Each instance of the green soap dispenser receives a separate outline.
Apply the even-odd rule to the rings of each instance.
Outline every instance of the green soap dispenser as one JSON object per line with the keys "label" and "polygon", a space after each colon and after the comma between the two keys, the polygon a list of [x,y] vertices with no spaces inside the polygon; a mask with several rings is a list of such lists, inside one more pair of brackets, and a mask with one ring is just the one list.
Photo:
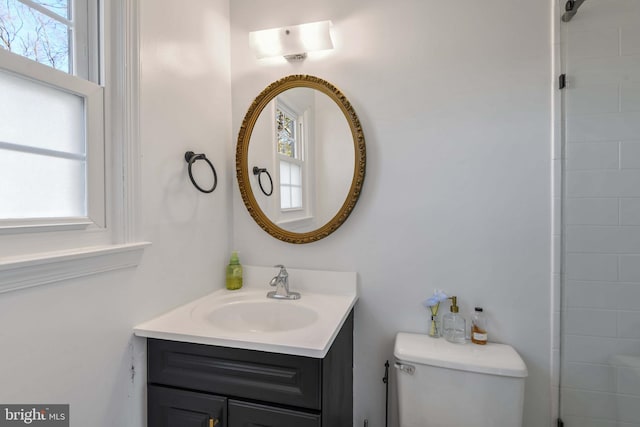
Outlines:
{"label": "green soap dispenser", "polygon": [[226,289],[231,290],[236,290],[241,288],[243,284],[243,278],[242,267],[239,261],[238,254],[236,251],[233,251],[230,260],[229,264],[226,270]]}

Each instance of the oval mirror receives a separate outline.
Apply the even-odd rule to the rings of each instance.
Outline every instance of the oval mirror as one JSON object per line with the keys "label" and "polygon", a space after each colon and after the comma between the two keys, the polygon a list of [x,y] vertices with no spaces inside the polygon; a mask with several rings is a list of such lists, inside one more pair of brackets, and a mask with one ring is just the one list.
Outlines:
{"label": "oval mirror", "polygon": [[358,117],[346,97],[334,86],[325,80],[307,75],[292,75],[274,82],[259,94],[248,109],[239,132],[236,154],[236,173],[241,195],[250,214],[260,227],[275,238],[292,243],[307,243],[319,240],[334,232],[347,218],[353,209],[361,192],[365,174],[365,140]]}

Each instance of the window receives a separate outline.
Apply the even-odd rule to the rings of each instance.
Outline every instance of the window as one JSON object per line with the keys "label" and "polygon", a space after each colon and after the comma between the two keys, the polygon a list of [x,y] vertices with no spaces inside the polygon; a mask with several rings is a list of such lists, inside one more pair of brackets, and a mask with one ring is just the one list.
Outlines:
{"label": "window", "polygon": [[66,73],[84,78],[97,83],[98,49],[98,2],[94,0],[1,0],[0,5],[0,47],[4,49]]}
{"label": "window", "polygon": [[277,151],[279,163],[280,203],[281,210],[304,209],[303,205],[304,141],[303,121],[299,114],[294,111],[281,102],[278,101],[276,111],[276,131]]}
{"label": "window", "polygon": [[146,242],[138,242],[135,234],[137,187],[138,183],[136,121],[138,3],[125,0],[0,0],[0,165],[0,292],[137,265]]}
{"label": "window", "polygon": [[105,222],[104,205],[104,88],[98,84],[98,5],[96,0],[3,0],[0,4],[0,45],[2,49],[0,77],[0,114],[3,118],[0,129],[0,226],[37,225],[43,221],[49,223],[75,223],[103,227]]}
{"label": "window", "polygon": [[276,224],[289,230],[296,230],[313,229],[315,210],[314,129],[315,117],[314,113],[315,97],[314,90],[306,88],[297,88],[293,90],[288,90],[278,95],[274,101],[272,109],[273,125],[273,147],[274,169],[277,175],[275,180],[276,184],[274,202],[270,207],[271,212]]}

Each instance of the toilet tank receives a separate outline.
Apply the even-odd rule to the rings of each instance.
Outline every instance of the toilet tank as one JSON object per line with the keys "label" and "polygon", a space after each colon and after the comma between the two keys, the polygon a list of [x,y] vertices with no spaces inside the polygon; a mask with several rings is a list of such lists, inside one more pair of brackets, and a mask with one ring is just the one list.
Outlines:
{"label": "toilet tank", "polygon": [[493,343],[483,345],[451,343],[442,338],[433,338],[423,334],[397,333],[394,351],[395,360],[400,427],[521,427],[525,379],[528,373],[523,360],[511,346]]}

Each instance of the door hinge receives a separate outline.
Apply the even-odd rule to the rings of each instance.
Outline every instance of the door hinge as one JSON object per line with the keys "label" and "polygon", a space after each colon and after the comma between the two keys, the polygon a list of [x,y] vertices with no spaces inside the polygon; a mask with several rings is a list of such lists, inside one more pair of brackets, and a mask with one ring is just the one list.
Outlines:
{"label": "door hinge", "polygon": [[565,88],[566,86],[566,74],[561,74],[559,77],[559,89],[561,90]]}

